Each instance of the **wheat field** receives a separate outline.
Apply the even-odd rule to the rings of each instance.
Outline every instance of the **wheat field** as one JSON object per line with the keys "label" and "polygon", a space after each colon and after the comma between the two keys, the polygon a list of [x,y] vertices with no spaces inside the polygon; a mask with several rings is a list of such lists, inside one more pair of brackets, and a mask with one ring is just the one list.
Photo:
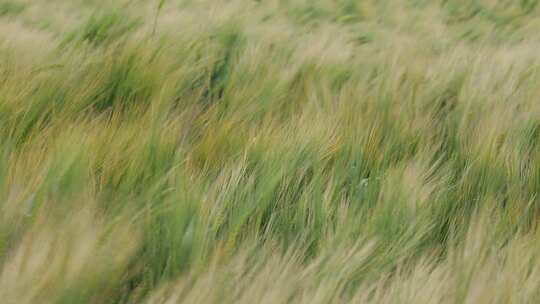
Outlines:
{"label": "wheat field", "polygon": [[0,304],[57,304],[290,303],[394,303],[398,304],[459,303],[540,303],[540,7],[535,0],[124,0],[0,0]]}

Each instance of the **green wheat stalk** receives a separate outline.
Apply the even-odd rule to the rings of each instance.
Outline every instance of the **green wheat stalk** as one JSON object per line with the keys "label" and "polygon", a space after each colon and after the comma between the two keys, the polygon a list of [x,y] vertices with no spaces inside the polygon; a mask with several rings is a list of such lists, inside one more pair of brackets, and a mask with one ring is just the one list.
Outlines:
{"label": "green wheat stalk", "polygon": [[158,3],[155,17],[153,25],[152,36],[154,36],[156,32],[157,25],[159,16],[164,5],[166,1],[167,0],[158,0]]}

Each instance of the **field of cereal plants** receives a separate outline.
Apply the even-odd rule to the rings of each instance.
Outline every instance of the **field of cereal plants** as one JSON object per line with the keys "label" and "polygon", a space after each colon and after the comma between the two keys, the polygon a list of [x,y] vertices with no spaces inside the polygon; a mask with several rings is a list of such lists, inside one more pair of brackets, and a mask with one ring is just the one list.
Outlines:
{"label": "field of cereal plants", "polygon": [[159,0],[0,0],[0,302],[4,304],[45,304],[302,303],[482,303],[538,303],[540,295],[540,6],[536,0]]}

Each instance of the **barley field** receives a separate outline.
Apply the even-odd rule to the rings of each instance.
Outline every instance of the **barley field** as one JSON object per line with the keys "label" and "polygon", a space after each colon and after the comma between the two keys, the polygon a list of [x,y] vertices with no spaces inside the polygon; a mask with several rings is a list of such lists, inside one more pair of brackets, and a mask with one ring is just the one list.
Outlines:
{"label": "barley field", "polygon": [[531,0],[0,0],[0,304],[54,304],[294,303],[309,304],[340,303],[453,304],[540,303],[540,5]]}

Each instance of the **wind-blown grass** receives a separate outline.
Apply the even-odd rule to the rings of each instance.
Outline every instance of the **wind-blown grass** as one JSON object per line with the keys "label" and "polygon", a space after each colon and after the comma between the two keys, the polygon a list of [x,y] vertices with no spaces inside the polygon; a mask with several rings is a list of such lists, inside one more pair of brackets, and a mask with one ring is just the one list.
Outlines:
{"label": "wind-blown grass", "polygon": [[151,1],[15,0],[0,2],[0,295],[1,303],[535,303],[540,296],[540,197],[540,57],[540,12],[536,1],[457,0],[437,1],[318,0],[266,1]]}

